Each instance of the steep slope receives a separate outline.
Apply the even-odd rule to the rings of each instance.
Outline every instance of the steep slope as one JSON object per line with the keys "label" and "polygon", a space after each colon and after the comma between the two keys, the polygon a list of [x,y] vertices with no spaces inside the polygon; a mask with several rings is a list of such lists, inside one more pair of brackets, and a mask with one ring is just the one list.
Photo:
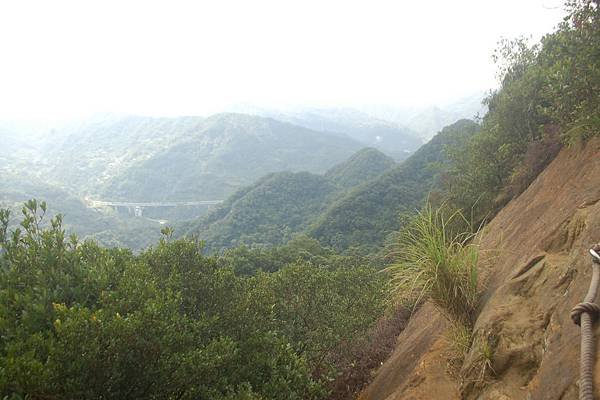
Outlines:
{"label": "steep slope", "polygon": [[[420,310],[400,337],[394,354],[381,368],[372,384],[363,392],[360,399],[526,399],[578,399],[579,328],[570,320],[570,309],[582,300],[590,284],[591,262],[588,249],[600,240],[600,140],[596,138],[585,144],[563,149],[559,155],[518,198],[511,201],[487,226],[481,238],[481,285],[484,290],[480,313],[475,324],[474,342],[461,372],[463,382],[449,376],[443,367],[448,349],[446,323],[441,315],[428,306]],[[489,346],[489,363],[494,373],[479,380],[482,342]],[[599,351],[600,337],[596,328],[595,398],[600,396]]]}
{"label": "steep slope", "polygon": [[395,165],[392,159],[375,149],[367,148],[356,153],[344,162],[330,169],[322,176],[309,173],[279,173],[268,175],[254,184],[240,190],[228,198],[225,202],[206,217],[190,227],[182,227],[184,231],[196,232],[206,242],[209,250],[218,250],[224,247],[230,247],[241,241],[253,245],[274,245],[287,242],[293,234],[303,231],[319,216],[328,205],[350,188],[361,184],[380,175]]}
{"label": "steep slope", "polygon": [[310,234],[324,244],[340,249],[346,249],[353,246],[376,247],[382,244],[386,236],[400,227],[400,213],[411,212],[418,207],[433,187],[436,174],[443,170],[445,159],[443,151],[445,146],[470,135],[477,131],[479,126],[471,120],[461,120],[445,128],[435,137],[404,162],[381,176],[353,190],[333,204],[328,209],[310,229]]}

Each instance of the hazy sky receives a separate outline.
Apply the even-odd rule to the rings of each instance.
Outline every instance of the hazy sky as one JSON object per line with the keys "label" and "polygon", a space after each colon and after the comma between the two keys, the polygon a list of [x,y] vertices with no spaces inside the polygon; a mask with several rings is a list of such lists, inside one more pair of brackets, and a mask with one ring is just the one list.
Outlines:
{"label": "hazy sky", "polygon": [[495,69],[490,57],[499,38],[532,35],[535,39],[552,30],[564,14],[561,0],[488,0],[422,1],[283,0],[109,1],[62,0],[20,1],[0,0],[0,117],[64,117],[96,112],[124,112],[165,115],[200,114],[217,111],[228,105],[242,102],[279,107],[294,105],[349,106],[376,104],[406,105],[437,102],[493,86]]}

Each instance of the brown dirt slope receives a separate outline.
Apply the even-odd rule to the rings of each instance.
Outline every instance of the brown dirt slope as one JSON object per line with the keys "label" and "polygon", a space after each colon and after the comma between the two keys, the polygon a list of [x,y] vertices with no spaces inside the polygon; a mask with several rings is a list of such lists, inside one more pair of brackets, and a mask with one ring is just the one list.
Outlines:
{"label": "brown dirt slope", "polygon": [[[475,325],[474,342],[461,371],[462,379],[454,379],[447,373],[447,343],[444,338],[448,323],[428,304],[416,314],[400,337],[394,353],[380,369],[371,385],[361,393],[360,400],[433,399],[576,399],[578,390],[579,329],[569,318],[570,309],[584,298],[591,276],[591,261],[587,251],[593,244],[600,241],[600,137],[585,144],[563,149],[559,155],[522,195],[510,202],[485,229],[482,235],[481,281],[485,288],[480,313]],[[597,359],[594,376],[596,397],[600,398],[600,322],[596,325]],[[487,348],[485,359],[493,371],[482,376],[482,348]]]}

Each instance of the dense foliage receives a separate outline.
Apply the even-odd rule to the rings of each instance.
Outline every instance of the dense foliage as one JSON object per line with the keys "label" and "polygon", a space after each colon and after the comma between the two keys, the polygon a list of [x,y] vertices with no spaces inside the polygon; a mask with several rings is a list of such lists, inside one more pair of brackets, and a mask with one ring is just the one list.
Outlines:
{"label": "dense foliage", "polygon": [[336,371],[335,356],[343,343],[349,343],[361,336],[382,313],[385,299],[385,277],[368,268],[358,266],[342,268],[300,260],[282,263],[273,274],[254,271],[250,277],[241,276],[230,266],[232,254],[227,261],[202,255],[201,246],[190,240],[169,240],[169,230],[156,246],[136,256],[128,250],[102,248],[91,242],[80,243],[75,236],[65,238],[60,215],[52,219],[49,230],[40,228],[46,204],[29,201],[23,210],[24,218],[19,229],[8,232],[8,210],[0,212],[0,395],[34,398],[85,398],[302,399],[319,398],[326,394],[326,384]]}
{"label": "dense foliage", "polygon": [[200,221],[200,226],[194,229],[202,240],[206,240],[209,250],[216,250],[244,243],[255,245],[275,245],[284,243],[291,239],[293,234],[306,228],[309,222],[322,212],[329,198],[336,190],[335,185],[325,178],[321,176],[304,172],[296,173],[285,172],[269,175],[261,179],[255,184],[230,198],[213,214],[208,215],[206,219]]}
{"label": "dense foliage", "polygon": [[219,260],[224,265],[233,269],[237,275],[251,276],[261,272],[275,272],[289,264],[301,262],[333,268],[352,268],[367,265],[372,261],[367,257],[359,255],[340,255],[330,248],[323,247],[316,240],[304,235],[297,235],[284,245],[268,247],[262,247],[258,246],[250,247],[243,245],[225,250]]}
{"label": "dense foliage", "polygon": [[472,210],[475,220],[482,220],[502,207],[509,199],[523,191],[557,153],[562,143],[572,144],[600,132],[600,10],[596,1],[578,0],[568,2],[569,15],[554,33],[545,36],[539,45],[528,46],[524,40],[504,41],[496,54],[501,82],[501,88],[490,94],[487,100],[489,111],[483,119],[481,132],[470,140],[450,150],[448,156],[454,161],[446,183],[446,189],[453,204],[464,210]]}

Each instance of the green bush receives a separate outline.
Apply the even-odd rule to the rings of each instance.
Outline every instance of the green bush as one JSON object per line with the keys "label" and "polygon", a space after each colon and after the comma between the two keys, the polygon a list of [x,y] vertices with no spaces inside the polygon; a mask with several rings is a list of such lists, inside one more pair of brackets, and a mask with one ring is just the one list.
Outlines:
{"label": "green bush", "polygon": [[333,367],[328,362],[329,357],[334,355],[333,350],[340,351],[337,347],[340,343],[348,343],[368,330],[383,314],[387,297],[386,276],[368,267],[340,268],[330,268],[308,264],[292,264],[273,274],[260,274],[255,281],[258,292],[268,296],[267,304],[271,305],[271,328],[283,333],[295,348],[296,352],[303,355],[318,371]]}
{"label": "green bush", "polygon": [[567,2],[568,16],[555,32],[547,35],[537,45],[528,46],[525,40],[502,41],[494,57],[499,65],[500,89],[490,94],[486,101],[489,110],[483,119],[480,132],[466,142],[450,146],[447,150],[451,165],[445,185],[445,190],[450,202],[465,213],[472,213],[476,221],[482,221],[491,216],[507,203],[511,198],[521,193],[557,154],[561,144],[569,144],[600,133],[600,64],[597,57],[600,52],[600,9],[596,1],[576,0]]}
{"label": "green bush", "polygon": [[[235,273],[230,255],[229,262],[202,255],[202,246],[191,240],[172,240],[166,236],[154,247],[138,255],[128,250],[102,248],[92,242],[79,242],[75,236],[66,239],[59,216],[52,220],[48,229],[42,229],[46,204],[30,200],[23,209],[24,218],[19,229],[8,232],[9,213],[0,209],[0,393],[0,397],[46,398],[251,399],[318,399],[327,395],[327,382],[337,367],[331,352],[361,336],[383,312],[385,304],[385,278],[374,270],[366,267],[339,268],[332,262],[319,267],[303,261],[293,265],[270,259],[269,265],[280,265],[279,271],[247,277]],[[318,256],[327,259],[328,252]],[[278,257],[277,252],[266,257]]]}

